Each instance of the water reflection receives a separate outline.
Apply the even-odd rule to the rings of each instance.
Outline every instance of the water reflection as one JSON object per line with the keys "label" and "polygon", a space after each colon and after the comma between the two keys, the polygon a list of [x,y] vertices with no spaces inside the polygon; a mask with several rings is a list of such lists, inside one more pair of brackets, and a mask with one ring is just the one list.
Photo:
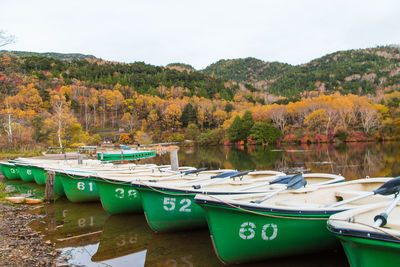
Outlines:
{"label": "water reflection", "polygon": [[[400,143],[396,142],[376,143],[365,143],[333,144],[289,145],[264,148],[260,146],[250,146],[228,147],[222,146],[207,148],[184,148],[179,151],[179,161],[181,166],[185,165],[199,167],[207,167],[211,169],[222,168],[231,168],[241,170],[253,170],[270,169],[282,171],[290,173],[299,171],[314,172],[324,172],[344,175],[348,180],[368,177],[392,176],[396,176],[400,175],[400,165],[397,163],[400,158]],[[169,164],[169,154],[152,159],[152,163],[165,164]]]}
{"label": "water reflection", "polygon": [[105,223],[98,248],[96,252],[91,259],[93,262],[100,262],[132,254],[139,253],[146,250],[154,234],[154,233],[147,225],[145,218],[143,214],[138,214],[134,215],[124,215],[112,216],[107,219]]}
{"label": "water reflection", "polygon": [[72,203],[65,199],[61,199],[52,204],[48,204],[43,206],[40,211],[42,218],[31,223],[31,228],[44,234],[44,240],[50,240],[56,244],[56,248],[61,248],[81,246],[98,243],[100,239],[104,224],[109,215],[102,207],[99,203]]}
{"label": "water reflection", "polygon": [[165,266],[169,267],[184,266],[190,267],[191,266],[221,266],[221,265],[213,250],[211,241],[209,235],[209,231],[191,231],[155,234],[150,243],[147,253],[145,266]]}
{"label": "water reflection", "polygon": [[13,180],[15,179],[10,180],[5,178],[2,182],[6,185],[5,189],[7,193],[9,193],[13,195],[17,195],[38,199],[43,199],[45,194],[45,190],[44,186],[38,185],[36,183],[32,182],[25,182],[21,180]]}

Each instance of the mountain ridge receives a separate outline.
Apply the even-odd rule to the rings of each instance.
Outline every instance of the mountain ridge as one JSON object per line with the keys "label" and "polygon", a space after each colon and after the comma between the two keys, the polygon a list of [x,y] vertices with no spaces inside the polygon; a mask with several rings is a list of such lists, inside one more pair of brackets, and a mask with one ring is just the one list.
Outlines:
{"label": "mountain ridge", "polygon": [[[258,91],[289,98],[301,96],[305,97],[314,95],[338,92],[345,94],[351,93],[361,95],[376,94],[382,91],[400,90],[400,45],[389,45],[371,48],[337,51],[312,60],[308,63],[297,65],[291,65],[286,63],[265,61],[252,57],[233,59],[222,59],[201,70],[197,70],[188,64],[180,63],[171,63],[165,66],[152,66],[156,68],[165,68],[181,72],[192,72],[214,77],[237,84],[239,88],[246,88],[251,92]],[[2,50],[0,53],[13,55],[24,58],[35,56],[41,56],[65,61],[82,60],[87,60],[99,65],[106,63],[129,66],[137,63],[123,63],[101,60],[94,56],[75,53],[68,54],[58,53],[41,53],[22,51],[10,51]],[[122,68],[125,75],[127,70]]]}

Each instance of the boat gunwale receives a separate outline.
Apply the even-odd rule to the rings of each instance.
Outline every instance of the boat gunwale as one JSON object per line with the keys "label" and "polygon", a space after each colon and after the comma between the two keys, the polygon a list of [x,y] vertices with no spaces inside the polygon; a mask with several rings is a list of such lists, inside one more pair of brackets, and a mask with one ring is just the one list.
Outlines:
{"label": "boat gunwale", "polygon": [[1,161],[0,164],[12,167],[16,167],[16,165],[14,163],[6,162]]}
{"label": "boat gunwale", "polygon": [[359,238],[367,240],[367,239],[379,241],[395,243],[400,244],[400,235],[396,235],[397,238],[388,234],[371,231],[354,229],[342,227],[336,227],[328,222],[327,226],[328,230],[329,230],[333,233],[339,236],[350,237]]}
{"label": "boat gunwale", "polygon": [[[123,154],[139,154],[143,153],[148,154],[156,154],[156,152],[155,150],[147,151],[138,151],[126,150],[122,150]],[[97,155],[99,155],[103,154],[103,156],[110,156],[119,155],[121,154],[121,150],[117,150],[117,151],[97,152]]]}
{"label": "boat gunwale", "polygon": [[279,215],[286,216],[287,213],[288,216],[301,217],[302,215],[309,216],[317,216],[326,218],[328,220],[330,215],[340,212],[348,210],[349,209],[333,210],[306,210],[282,209],[267,207],[249,205],[245,204],[228,203],[220,202],[222,201],[206,200],[202,199],[200,200],[195,197],[193,201],[201,206],[203,205],[217,207],[222,207],[237,211],[240,211],[245,213],[249,211],[262,212],[271,213],[275,213],[272,215]]}
{"label": "boat gunwale", "polygon": [[[195,195],[199,194],[204,195],[238,195],[249,194],[249,192],[231,191],[221,191],[217,192],[213,191],[196,191],[187,189],[171,188],[163,186],[151,185],[135,182],[130,182],[131,186],[135,189],[142,190],[147,190],[156,192],[159,191],[168,191],[174,193],[188,194]],[[270,190],[263,190],[265,191],[250,192],[253,193],[268,193],[272,191]]]}

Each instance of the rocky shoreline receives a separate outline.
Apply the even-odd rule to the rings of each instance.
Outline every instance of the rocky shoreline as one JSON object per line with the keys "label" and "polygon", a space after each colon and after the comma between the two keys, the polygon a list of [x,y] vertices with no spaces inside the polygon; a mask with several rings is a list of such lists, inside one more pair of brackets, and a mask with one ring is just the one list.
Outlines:
{"label": "rocky shoreline", "polygon": [[33,220],[38,219],[38,215],[35,215],[28,212],[34,208],[34,207],[22,204],[17,205],[1,202],[0,205],[0,266],[63,266],[65,264],[59,260],[59,251],[55,249],[55,245],[49,241],[43,240],[40,231],[39,233],[34,231],[29,227],[29,223]]}

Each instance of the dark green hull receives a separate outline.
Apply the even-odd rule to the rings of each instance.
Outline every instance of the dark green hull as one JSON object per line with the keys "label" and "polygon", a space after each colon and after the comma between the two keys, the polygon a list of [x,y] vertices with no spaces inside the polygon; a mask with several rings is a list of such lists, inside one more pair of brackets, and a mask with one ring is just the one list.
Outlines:
{"label": "dark green hull", "polygon": [[95,181],[89,178],[82,178],[79,176],[75,176],[71,174],[58,173],[56,174],[60,177],[65,194],[70,202],[86,202],[99,201],[99,195],[97,187]]}
{"label": "dark green hull", "polygon": [[34,181],[39,185],[43,185],[46,184],[47,178],[47,173],[44,169],[44,168],[33,166],[31,166],[31,169],[34,177]]}
{"label": "dark green hull", "polygon": [[97,178],[96,184],[100,198],[102,204],[104,209],[108,212],[112,214],[132,213],[143,212],[142,200],[138,191],[132,188],[129,184],[125,184],[99,180]]}
{"label": "dark green hull", "polygon": [[148,189],[139,189],[142,200],[143,208],[149,226],[156,232],[167,231],[190,229],[204,227],[207,225],[204,211],[199,205],[194,202],[194,198],[195,194],[173,193],[164,194]]}
{"label": "dark green hull", "polygon": [[107,161],[128,160],[136,160],[146,158],[155,157],[157,152],[153,151],[124,151],[123,155],[119,152],[120,153],[106,152],[98,152],[97,155],[98,160]]}
{"label": "dark green hull", "polygon": [[64,196],[65,194],[61,176],[57,173],[55,173],[55,193],[60,196]]}
{"label": "dark green hull", "polygon": [[20,176],[18,172],[18,168],[15,166],[11,164],[4,164],[0,163],[1,169],[2,174],[8,179],[20,179]]}
{"label": "dark green hull", "polygon": [[400,266],[400,243],[389,242],[378,240],[369,239],[356,237],[342,236],[338,236],[342,244],[346,254],[349,262],[352,267],[373,267],[377,266],[394,267]]}
{"label": "dark green hull", "polygon": [[34,178],[33,173],[31,169],[31,166],[27,165],[20,165],[16,164],[16,166],[18,170],[18,172],[22,180],[26,182],[34,182]]}
{"label": "dark green hull", "polygon": [[[256,212],[257,214],[242,211],[234,208],[202,204],[201,205],[205,210],[212,241],[217,254],[221,261],[228,264],[235,264],[288,256],[314,252],[334,247],[339,245],[338,240],[326,229],[326,220],[330,216],[323,214],[308,216],[259,211]],[[270,217],[270,215],[279,217]]]}

